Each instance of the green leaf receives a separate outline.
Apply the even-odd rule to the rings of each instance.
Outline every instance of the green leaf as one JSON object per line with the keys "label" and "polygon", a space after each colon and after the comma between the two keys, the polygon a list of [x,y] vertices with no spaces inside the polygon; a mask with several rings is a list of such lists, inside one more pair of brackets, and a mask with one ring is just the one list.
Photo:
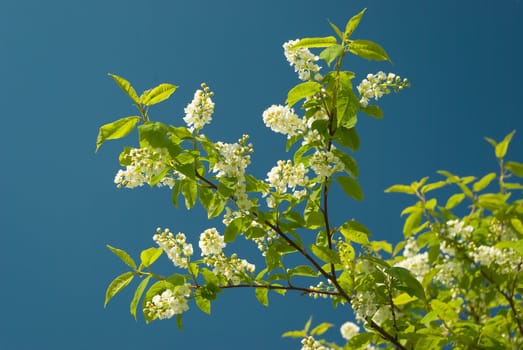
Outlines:
{"label": "green leaf", "polygon": [[358,244],[365,245],[369,244],[368,235],[367,233],[355,229],[349,224],[352,222],[347,222],[340,227],[340,231],[348,242],[354,242]]}
{"label": "green leaf", "polygon": [[[151,301],[154,296],[160,294],[164,291],[168,289],[174,290],[176,286],[169,282],[164,280],[160,280],[151,285],[145,295],[142,302],[142,310],[143,310],[147,302],[147,301]],[[146,323],[149,323],[155,319],[154,317],[150,317],[145,313],[144,312],[144,316]]]}
{"label": "green leaf", "polygon": [[343,46],[338,44],[336,44],[326,48],[320,53],[319,57],[325,61],[326,61],[327,64],[329,67],[332,62],[343,54],[344,50]]}
{"label": "green leaf", "polygon": [[146,267],[150,267],[162,254],[163,252],[162,248],[151,247],[142,251],[140,255],[141,260],[141,264]]}
{"label": "green leaf", "polygon": [[506,163],[506,168],[515,175],[519,177],[523,177],[523,164],[521,163],[511,161]]}
{"label": "green leaf", "polygon": [[315,94],[321,90],[321,85],[316,82],[309,81],[298,84],[289,91],[286,101],[286,103],[290,108],[296,103],[302,99],[311,96]]}
{"label": "green leaf", "polygon": [[301,330],[297,330],[295,331],[290,331],[286,332],[281,336],[283,337],[300,338],[302,338],[307,337],[307,333],[305,331]]}
{"label": "green leaf", "polygon": [[352,128],[356,125],[357,121],[357,113],[359,106],[359,102],[352,89],[342,89],[339,93],[337,99],[337,126],[340,127],[342,126],[348,129]]}
{"label": "green leaf", "polygon": [[119,139],[124,137],[130,133],[134,128],[140,119],[139,116],[129,116],[104,125],[100,127],[96,142],[96,152],[106,140],[110,140]]}
{"label": "green leaf", "polygon": [[238,235],[243,232],[244,226],[244,218],[242,217],[238,217],[231,221],[227,226],[224,235],[224,241],[227,242],[233,242]]}
{"label": "green leaf", "polygon": [[[168,150],[169,154],[173,159],[177,157],[182,151],[182,147],[172,140],[168,138],[169,133],[168,130],[169,130],[168,126],[160,122],[148,122],[143,124],[138,127],[140,147],[165,148]],[[192,178],[194,178],[194,174],[192,174]]]}
{"label": "green leaf", "polygon": [[478,204],[482,207],[492,211],[503,208],[505,206],[506,202],[510,195],[510,192],[505,195],[500,194],[486,193],[487,194],[480,195],[478,198]]}
{"label": "green leaf", "polygon": [[390,192],[400,193],[411,194],[415,194],[415,190],[410,186],[406,185],[393,185],[385,190],[386,193],[392,193]]}
{"label": "green leaf", "polygon": [[422,192],[420,193],[426,193],[433,190],[438,189],[446,185],[447,185],[447,181],[437,181],[439,182],[430,183],[423,186],[420,191]]}
{"label": "green leaf", "polygon": [[210,314],[211,312],[211,301],[205,298],[200,295],[196,295],[195,298],[196,305],[197,305],[199,309],[205,313]]}
{"label": "green leaf", "polygon": [[509,144],[512,138],[515,133],[515,130],[514,130],[504,138],[504,140],[497,144],[495,148],[495,154],[498,159],[504,158],[508,149]]}
{"label": "green leaf", "polygon": [[327,263],[331,263],[335,264],[340,263],[339,254],[335,251],[326,247],[320,246],[313,244],[310,247],[310,248],[314,255],[323,261]]}
{"label": "green leaf", "polygon": [[359,201],[363,200],[363,192],[360,186],[357,181],[347,176],[337,176],[336,180],[342,188],[346,194]]}
{"label": "green leaf", "polygon": [[339,38],[343,40],[343,35],[340,29],[333,23],[329,20],[328,19],[329,24],[331,27],[335,32],[338,36]]}
{"label": "green leaf", "polygon": [[405,221],[403,228],[403,233],[406,238],[412,235],[414,229],[418,226],[419,226],[422,216],[423,211],[420,209],[416,210],[413,210],[410,214]]}
{"label": "green leaf", "polygon": [[385,270],[384,272],[390,276],[404,283],[408,288],[406,291],[409,295],[417,297],[422,300],[426,300],[425,292],[421,284],[407,268],[397,267],[392,267]]}
{"label": "green leaf", "polygon": [[512,226],[519,234],[523,235],[523,222],[517,218],[511,218],[510,221]]}
{"label": "green leaf", "polygon": [[112,77],[114,80],[125,93],[137,104],[139,104],[139,98],[135,90],[129,82],[125,79],[119,76],[109,73],[108,75]]}
{"label": "green leaf", "polygon": [[387,60],[391,61],[384,49],[378,44],[371,41],[365,40],[355,40],[350,42],[348,48],[350,52],[365,59],[370,60],[375,60],[382,61]]}
{"label": "green leaf", "polygon": [[161,102],[167,99],[174,93],[177,88],[177,86],[170,84],[164,83],[144,92],[140,97],[140,103],[146,106],[150,106]]}
{"label": "green leaf", "polygon": [[183,321],[182,323],[183,314],[179,313],[181,314],[178,314],[176,320],[177,328],[181,331],[183,328]]}
{"label": "green leaf", "polygon": [[269,305],[268,296],[268,291],[270,291],[266,288],[255,288],[255,294],[257,299],[262,305],[267,306]]}
{"label": "green leaf", "polygon": [[354,158],[349,155],[341,150],[337,149],[335,149],[332,151],[336,156],[343,164],[345,169],[344,170],[352,176],[352,177],[357,178],[359,174],[359,171],[357,163],[354,159]]}
{"label": "green leaf", "polygon": [[345,30],[343,37],[344,42],[349,38],[358,26],[360,22],[362,17],[366,10],[366,8],[364,8],[364,9],[354,16],[348,21],[346,25]]}
{"label": "green leaf", "polygon": [[496,174],[494,173],[489,173],[473,184],[473,191],[478,192],[482,190],[487,187],[490,183],[490,182],[496,178]]}
{"label": "green leaf", "polygon": [[191,209],[195,205],[197,198],[197,185],[195,181],[189,179],[184,181],[183,180],[181,187],[181,191],[185,199],[185,205],[187,209]]}
{"label": "green leaf", "polygon": [[411,296],[407,293],[401,293],[401,294],[393,298],[393,304],[397,306],[404,305],[413,301],[418,300],[418,298],[414,296]]}
{"label": "green leaf", "polygon": [[134,319],[136,320],[136,314],[137,306],[151,278],[151,276],[149,275],[141,281],[135,292],[130,304],[130,312]]}
{"label": "green leaf", "polygon": [[137,269],[137,266],[133,259],[132,259],[128,253],[123,250],[113,247],[109,245],[106,245],[108,249],[125,263],[125,264],[133,269]]}
{"label": "green leaf", "polygon": [[288,273],[289,277],[297,275],[300,276],[314,277],[318,276],[318,274],[316,270],[310,266],[308,265],[302,265],[289,269]]}
{"label": "green leaf", "polygon": [[383,117],[383,112],[379,106],[374,105],[370,105],[366,107],[359,107],[360,111],[370,116],[378,119],[382,119]]}
{"label": "green leaf", "polygon": [[351,128],[349,129],[342,126],[342,127],[337,128],[333,138],[343,147],[348,147],[351,151],[356,152],[359,148],[360,142],[359,137],[357,133],[355,128]]}
{"label": "green leaf", "polygon": [[320,335],[324,334],[327,330],[333,326],[333,324],[329,323],[322,323],[312,329],[310,333],[310,335],[314,336],[315,335]]}
{"label": "green leaf", "polygon": [[459,193],[452,195],[447,201],[445,207],[445,209],[451,209],[455,207],[461,203],[464,199],[465,198],[465,194],[463,193]]}
{"label": "green leaf", "polygon": [[106,291],[106,295],[104,304],[104,308],[105,308],[108,302],[118,293],[122,290],[132,281],[134,277],[134,273],[132,271],[128,271],[118,276],[111,282]]}
{"label": "green leaf", "polygon": [[329,37],[320,37],[308,38],[304,38],[300,40],[295,44],[294,44],[292,48],[294,49],[303,48],[315,48],[328,47],[338,43],[337,42],[336,38],[332,36],[327,36]]}

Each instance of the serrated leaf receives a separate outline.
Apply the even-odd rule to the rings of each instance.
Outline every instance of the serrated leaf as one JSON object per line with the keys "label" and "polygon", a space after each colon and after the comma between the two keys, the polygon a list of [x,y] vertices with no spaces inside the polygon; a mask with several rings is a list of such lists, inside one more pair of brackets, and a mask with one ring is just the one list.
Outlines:
{"label": "serrated leaf", "polygon": [[162,254],[163,252],[162,248],[151,247],[142,251],[140,255],[141,260],[141,264],[146,267],[150,267]]}
{"label": "serrated leaf", "polygon": [[151,276],[149,275],[141,281],[135,292],[130,304],[130,312],[134,319],[136,320],[136,314],[137,306],[151,278]]}
{"label": "serrated leaf", "polygon": [[523,164],[521,163],[511,161],[506,163],[506,168],[515,175],[519,177],[523,177]]}
{"label": "serrated leaf", "polygon": [[414,276],[409,270],[401,267],[396,266],[387,269],[383,272],[404,283],[408,288],[406,291],[409,295],[418,297],[419,299],[424,300],[426,299],[425,293],[423,287],[419,281]]}
{"label": "serrated leaf", "polygon": [[350,42],[348,48],[350,52],[365,59],[370,60],[377,60],[379,61],[390,60],[385,50],[378,44],[371,41],[365,40],[355,40]]}
{"label": "serrated leaf", "polygon": [[109,73],[108,75],[114,79],[114,80],[124,92],[128,96],[137,104],[139,104],[139,98],[135,90],[132,86],[127,80],[122,77]]}
{"label": "serrated leaf", "polygon": [[140,103],[146,106],[150,106],[161,102],[167,99],[174,93],[177,88],[177,86],[171,84],[163,83],[151,89],[144,92],[140,97]]}
{"label": "serrated leaf", "polygon": [[100,148],[103,143],[108,140],[120,139],[126,136],[133,130],[141,118],[138,116],[131,116],[129,117],[125,117],[110,123],[105,124],[100,127],[96,142],[96,152]]}
{"label": "serrated leaf", "polygon": [[315,48],[328,47],[332,45],[337,44],[337,41],[335,37],[331,36],[330,36],[325,37],[303,38],[293,45],[292,49],[305,48]]}
{"label": "serrated leaf", "polygon": [[335,251],[326,247],[320,246],[313,244],[310,247],[310,248],[314,255],[323,261],[327,263],[331,263],[335,264],[340,263],[339,254]]}
{"label": "serrated leaf", "polygon": [[295,86],[289,91],[287,96],[286,103],[290,108],[296,103],[302,99],[312,96],[321,90],[321,85],[316,82],[309,81],[305,82],[299,84]]}
{"label": "serrated leaf", "polygon": [[459,193],[451,196],[447,201],[445,207],[445,209],[452,209],[463,201],[465,197],[465,194],[463,193]]}
{"label": "serrated leaf", "polygon": [[363,200],[363,192],[360,186],[357,181],[347,176],[337,176],[336,180],[342,188],[345,193],[355,199],[359,201]]}
{"label": "serrated leaf", "polygon": [[346,25],[345,30],[343,37],[343,40],[346,41],[352,34],[358,26],[360,22],[362,17],[364,14],[366,10],[366,8],[364,8],[364,9],[354,16],[348,21]]}
{"label": "serrated leaf", "polygon": [[478,192],[482,190],[487,187],[490,183],[490,182],[496,178],[496,174],[494,173],[489,173],[473,184],[473,191]]}
{"label": "serrated leaf", "polygon": [[509,144],[514,134],[515,134],[515,130],[509,134],[499,143],[495,146],[495,154],[498,159],[504,158],[508,149]]}
{"label": "serrated leaf", "polygon": [[134,261],[130,256],[128,253],[123,250],[107,245],[105,246],[122,261],[128,266],[134,269],[138,268],[137,267],[136,263]]}
{"label": "serrated leaf", "polygon": [[134,273],[132,271],[128,271],[118,276],[111,282],[106,291],[106,295],[104,304],[104,308],[105,308],[108,302],[118,293],[122,290],[131,282],[134,277]]}
{"label": "serrated leaf", "polygon": [[255,290],[255,294],[257,299],[262,305],[267,306],[269,305],[268,296],[268,291],[270,291],[266,288],[260,288],[256,287]]}
{"label": "serrated leaf", "polygon": [[324,334],[327,330],[333,326],[333,324],[329,323],[322,323],[318,325],[311,330],[310,335],[314,336],[315,335],[320,335]]}

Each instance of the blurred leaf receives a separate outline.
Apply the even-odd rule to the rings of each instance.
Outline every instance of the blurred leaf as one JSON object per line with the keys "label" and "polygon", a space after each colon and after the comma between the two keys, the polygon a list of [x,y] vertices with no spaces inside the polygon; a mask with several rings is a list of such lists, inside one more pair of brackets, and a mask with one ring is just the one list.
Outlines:
{"label": "blurred leaf", "polygon": [[133,259],[132,259],[128,253],[123,250],[113,247],[109,245],[106,245],[108,249],[125,263],[125,264],[133,269],[137,269],[137,266]]}
{"label": "blurred leaf", "polygon": [[136,320],[136,316],[137,306],[151,278],[151,276],[149,275],[141,281],[135,292],[130,304],[130,312],[134,319]]}
{"label": "blurred leaf", "polygon": [[342,126],[337,128],[334,135],[334,139],[343,147],[348,147],[351,151],[356,152],[359,148],[360,142],[359,137],[357,133],[355,128],[348,129]]}
{"label": "blurred leaf", "polygon": [[322,323],[312,329],[310,333],[310,335],[314,336],[317,335],[321,335],[325,333],[329,328],[333,327],[333,324],[329,323]]}
{"label": "blurred leaf", "polygon": [[403,233],[406,238],[410,236],[413,232],[413,231],[420,223],[422,216],[423,211],[420,208],[419,210],[415,210],[411,213],[410,214],[405,221],[403,228]]}
{"label": "blurred leaf", "polygon": [[334,149],[333,151],[332,149],[333,154],[343,163],[345,169],[344,170],[353,177],[356,178],[359,176],[359,171],[357,163],[354,159],[353,157],[342,151],[338,149]]}
{"label": "blurred leaf", "polygon": [[329,24],[331,27],[335,32],[338,36],[339,38],[343,40],[343,35],[340,29],[333,23],[329,20],[328,19]]}
{"label": "blurred leaf", "polygon": [[411,186],[403,185],[394,185],[392,186],[391,186],[384,191],[387,193],[394,192],[398,193],[415,194],[414,188],[413,190]]}
{"label": "blurred leaf", "polygon": [[100,127],[96,142],[96,152],[100,148],[103,143],[108,140],[120,139],[126,136],[133,130],[141,118],[138,116],[129,116],[104,125]]}
{"label": "blurred leaf", "polygon": [[199,309],[205,313],[210,314],[211,312],[211,301],[205,298],[200,295],[196,295],[195,298],[196,305],[197,305]]}
{"label": "blurred leaf", "polygon": [[512,138],[515,133],[515,130],[514,130],[504,138],[504,140],[499,143],[495,146],[495,154],[498,159],[504,158],[508,149],[508,147]]}
{"label": "blurred leaf", "polygon": [[458,193],[453,195],[447,200],[445,207],[445,209],[451,209],[458,205],[464,200],[465,196],[466,195],[462,193]]}
{"label": "blurred leaf", "polygon": [[383,117],[383,112],[379,106],[374,105],[370,105],[366,107],[359,107],[360,111],[361,111],[369,116],[379,119],[382,119]]}
{"label": "blurred leaf", "polygon": [[368,236],[367,233],[357,230],[351,227],[350,222],[347,222],[340,227],[340,231],[348,242],[354,242],[358,244],[365,245],[369,244]]}
{"label": "blurred leaf", "polygon": [[408,288],[406,291],[409,295],[417,297],[422,300],[426,300],[425,292],[421,284],[407,268],[397,267],[392,267],[385,270],[384,272],[390,276],[404,283]]}
{"label": "blurred leaf", "polygon": [[243,232],[244,226],[244,218],[242,217],[238,217],[231,221],[227,226],[224,235],[224,241],[227,242],[233,242],[237,236],[238,235]]}
{"label": "blurred leaf", "polygon": [[487,187],[490,183],[490,182],[496,178],[496,174],[494,173],[489,173],[473,184],[473,190],[474,192],[478,192],[482,190]]}
{"label": "blurred leaf", "polygon": [[195,181],[188,179],[182,181],[181,190],[182,193],[185,199],[185,205],[187,209],[189,209],[193,208],[196,203],[197,197],[197,185]]}
{"label": "blurred leaf", "polygon": [[426,193],[433,190],[440,188],[448,184],[447,181],[438,181],[436,182],[424,185],[421,189],[421,193]]}
{"label": "blurred leaf", "polygon": [[302,276],[315,277],[318,275],[317,271],[310,266],[308,265],[301,265],[296,267],[289,269],[288,273],[289,277],[297,275]]}
{"label": "blurred leaf", "polygon": [[343,54],[344,50],[343,46],[338,44],[336,44],[326,48],[320,53],[319,57],[325,61],[329,67],[330,65],[335,59],[339,57]]}
{"label": "blurred leaf", "polygon": [[132,271],[128,271],[118,276],[111,282],[106,291],[106,295],[104,304],[104,308],[105,308],[107,304],[111,299],[131,282],[134,277],[134,273]]}
{"label": "blurred leaf", "polygon": [[507,162],[505,166],[509,170],[515,175],[519,177],[523,177],[523,164],[521,163],[510,161],[511,162]]}
{"label": "blurred leaf", "polygon": [[314,244],[313,243],[310,247],[310,248],[314,255],[323,261],[327,263],[331,263],[335,264],[340,263],[339,254],[335,251],[326,247],[320,246],[318,246]]}
{"label": "blurred leaf", "polygon": [[281,336],[283,337],[300,338],[302,338],[307,337],[307,333],[305,331],[301,330],[296,330],[294,331],[290,331],[286,332]]}
{"label": "blurred leaf", "polygon": [[407,293],[401,293],[401,294],[393,298],[393,304],[397,306],[402,305],[404,305],[413,301],[418,300],[418,298],[414,296],[411,296]]}

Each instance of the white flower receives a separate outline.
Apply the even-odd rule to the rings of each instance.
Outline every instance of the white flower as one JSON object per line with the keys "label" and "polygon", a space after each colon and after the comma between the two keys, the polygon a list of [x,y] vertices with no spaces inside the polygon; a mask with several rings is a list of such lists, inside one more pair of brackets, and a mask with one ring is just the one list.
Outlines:
{"label": "white flower", "polygon": [[301,350],[330,350],[330,348],[323,345],[319,342],[320,341],[315,340],[313,336],[309,336],[307,337],[302,339],[301,343],[302,345]]}
{"label": "white flower", "polygon": [[189,309],[187,299],[191,294],[191,284],[185,284],[180,286],[177,286],[173,289],[167,289],[160,294],[156,295],[149,301],[147,301],[143,311],[150,318],[168,319],[177,314],[181,314]]}
{"label": "white flower", "polygon": [[325,151],[317,150],[312,156],[309,163],[310,166],[317,175],[321,178],[330,177],[335,173],[344,170],[344,166],[338,158],[333,152],[329,151]]}
{"label": "white flower", "polygon": [[294,167],[291,160],[284,161],[279,159],[277,166],[273,167],[267,175],[266,181],[279,193],[282,194],[286,192],[288,187],[293,193],[298,185],[299,186],[303,187],[307,186],[308,178],[306,175],[309,170],[301,163],[295,166]]}
{"label": "white flower", "polygon": [[190,131],[202,129],[204,125],[210,123],[212,119],[212,114],[214,111],[214,103],[210,98],[214,95],[204,83],[202,86],[203,90],[196,90],[194,97],[190,104],[187,105],[184,110],[185,116],[183,119],[187,124]]}
{"label": "white flower", "polygon": [[199,246],[201,250],[201,255],[203,256],[221,254],[222,250],[226,245],[224,241],[224,237],[219,234],[216,228],[210,228],[205,230],[205,231],[201,233],[199,242]]}
{"label": "white flower", "polygon": [[155,184],[159,187],[166,186],[173,188],[175,181],[175,177],[182,179],[183,175],[173,170],[169,170],[170,156],[166,148],[153,149],[151,148],[132,148],[122,154],[121,158],[128,164],[125,169],[120,169],[115,176],[114,181],[118,187],[134,188],[142,186],[145,184],[152,184],[157,177],[163,175],[160,181]]}
{"label": "white flower", "polygon": [[428,261],[428,252],[417,254],[409,257],[393,265],[398,267],[402,267],[411,271],[416,278],[421,282],[423,278],[429,271],[430,267]]}
{"label": "white flower", "polygon": [[275,132],[284,134],[289,138],[296,135],[301,134],[306,130],[306,122],[296,114],[295,114],[293,109],[287,106],[277,105],[273,105],[264,111],[262,115],[265,125]]}
{"label": "white flower", "polygon": [[400,80],[402,79],[393,73],[386,74],[381,71],[376,74],[368,74],[367,77],[356,87],[360,96],[360,105],[366,108],[371,98],[377,100],[385,94],[390,93],[390,87],[396,92],[404,88],[411,86],[407,79]]}
{"label": "white flower", "polygon": [[159,227],[156,232],[158,233],[153,236],[153,240],[162,248],[174,265],[183,268],[187,268],[189,263],[190,257],[193,253],[193,249],[192,244],[187,244],[185,234],[179,233],[175,236],[167,228],[163,232]]}
{"label": "white flower", "polygon": [[295,49],[291,47],[299,41],[299,39],[295,39],[287,42],[283,44],[284,54],[287,60],[291,66],[294,66],[295,72],[297,72],[300,80],[309,80],[312,78],[319,80],[323,77],[318,73],[321,67],[315,64],[319,57],[313,54],[306,48],[301,48]]}
{"label": "white flower", "polygon": [[343,338],[347,340],[349,340],[353,337],[359,333],[360,329],[361,328],[352,322],[345,322],[340,328],[340,332]]}

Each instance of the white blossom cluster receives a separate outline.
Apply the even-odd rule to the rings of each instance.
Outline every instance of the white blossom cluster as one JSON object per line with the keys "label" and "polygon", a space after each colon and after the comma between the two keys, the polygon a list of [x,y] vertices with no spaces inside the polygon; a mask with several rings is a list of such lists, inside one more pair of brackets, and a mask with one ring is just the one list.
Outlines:
{"label": "white blossom cluster", "polygon": [[321,73],[319,75],[320,66],[314,63],[319,60],[319,57],[313,54],[306,48],[300,48],[294,49],[293,47],[299,40],[299,39],[287,41],[283,44],[284,54],[287,60],[291,66],[294,66],[295,72],[297,72],[300,80],[304,81],[314,79],[318,81],[322,79]]}
{"label": "white blossom cluster", "polygon": [[376,74],[368,74],[365,80],[364,78],[357,87],[358,92],[360,96],[360,105],[363,107],[367,107],[370,99],[378,100],[380,98],[385,94],[390,94],[390,87],[396,92],[411,85],[405,77],[402,81],[401,77],[391,73],[386,74],[381,71]]}
{"label": "white blossom cluster", "polygon": [[188,128],[192,133],[193,129],[198,131],[203,128],[204,125],[210,123],[212,119],[212,115],[214,111],[214,103],[211,98],[214,94],[210,90],[208,86],[204,83],[201,83],[202,90],[198,89],[195,93],[192,101],[184,108],[185,115],[183,119],[188,126]]}
{"label": "white blossom cluster", "polygon": [[249,136],[244,134],[238,143],[229,144],[229,143],[218,142],[215,144],[220,155],[220,159],[214,165],[212,171],[216,173],[218,178],[223,177],[229,177],[237,179],[237,184],[235,190],[236,204],[240,210],[246,211],[250,209],[253,204],[247,197],[245,179],[245,172],[246,168],[250,163],[250,155],[253,151],[252,144],[247,144]]}
{"label": "white blossom cluster", "polygon": [[430,268],[428,257],[428,252],[425,252],[414,255],[394,264],[394,266],[398,267],[402,267],[409,270],[416,278],[421,283],[425,275],[429,272]]}
{"label": "white blossom cluster", "polygon": [[349,340],[359,333],[360,329],[361,328],[354,323],[349,321],[350,322],[345,322],[340,328],[340,332],[343,338],[347,340]]}
{"label": "white blossom cluster", "polygon": [[237,286],[241,282],[241,278],[247,273],[254,273],[255,269],[255,266],[244,259],[239,259],[235,253],[228,258],[222,251],[226,245],[223,238],[215,228],[211,228],[204,231],[200,236],[199,246],[202,252],[203,260],[204,263],[213,268],[213,273],[219,276],[223,276],[229,282]]}
{"label": "white blossom cluster", "polygon": [[487,267],[491,267],[493,266],[498,267],[500,272],[503,274],[509,274],[519,270],[523,262],[522,258],[517,253],[510,249],[502,249],[490,246],[482,245],[478,247],[472,246],[470,255],[476,264]]}
{"label": "white blossom cluster", "polygon": [[344,165],[339,159],[332,151],[327,151],[317,150],[312,156],[309,162],[310,166],[317,175],[321,178],[331,177],[332,175],[336,173],[344,170]]}
{"label": "white blossom cluster", "polygon": [[317,340],[312,336],[308,336],[308,337],[302,339],[301,343],[302,345],[301,350],[330,350],[332,349],[328,347],[323,345]]}
{"label": "white blossom cluster", "polygon": [[177,314],[181,314],[189,309],[187,299],[191,294],[191,284],[183,284],[185,285],[178,286],[173,289],[167,289],[160,294],[156,295],[149,301],[147,301],[143,311],[149,317],[155,319],[155,318],[162,319],[168,319]]}
{"label": "white blossom cluster", "polygon": [[351,304],[354,311],[355,316],[356,320],[360,322],[364,322],[368,317],[372,317],[377,312],[378,308],[376,304],[376,298],[375,294],[370,291],[366,291],[362,293],[357,293],[351,300]]}
{"label": "white blossom cluster", "polygon": [[187,268],[189,264],[190,258],[193,254],[193,249],[192,244],[186,242],[186,237],[184,233],[179,233],[175,236],[167,229],[161,230],[161,228],[157,228],[157,234],[153,235],[153,240],[161,247],[175,266],[183,268]]}
{"label": "white blossom cluster", "polygon": [[[152,183],[152,180],[166,171],[170,161],[170,157],[167,149],[161,148],[156,149],[146,148],[132,148],[123,158],[130,163],[125,169],[120,169],[115,176],[114,181],[118,188],[125,187],[130,189]],[[182,175],[175,171],[166,174],[162,178],[156,185],[157,187],[166,186],[173,188],[175,181],[174,174],[181,178]]]}
{"label": "white blossom cluster", "polygon": [[[275,167],[274,167],[268,172],[266,180],[270,186],[275,189],[278,194],[282,194],[286,193],[288,188],[291,191],[294,198],[299,199],[303,198],[307,193],[306,187],[309,180],[307,176],[308,169],[301,163],[295,166],[294,167],[291,160],[284,161],[280,159]],[[276,205],[274,197],[271,194],[267,199],[268,208],[274,208]],[[297,186],[304,187],[300,190],[295,189]]]}
{"label": "white blossom cluster", "polygon": [[276,133],[286,134],[288,139],[296,135],[302,134],[306,129],[306,122],[297,115],[291,107],[280,105],[272,105],[264,111],[262,115],[265,125]]}
{"label": "white blossom cluster", "polygon": [[328,285],[327,283],[326,285],[324,281],[320,281],[316,286],[309,286],[309,290],[313,291],[308,293],[309,296],[315,299],[321,298],[326,299],[333,296],[325,293],[319,293],[322,292],[333,292],[337,291],[330,280],[327,280]]}

